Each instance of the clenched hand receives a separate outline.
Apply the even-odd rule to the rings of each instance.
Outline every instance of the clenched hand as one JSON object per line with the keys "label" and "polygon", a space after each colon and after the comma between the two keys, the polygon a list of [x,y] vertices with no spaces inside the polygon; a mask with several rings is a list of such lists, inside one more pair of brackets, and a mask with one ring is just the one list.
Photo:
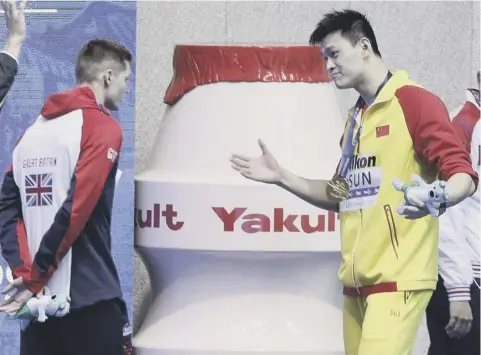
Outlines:
{"label": "clenched hand", "polygon": [[449,337],[454,338],[460,338],[466,335],[470,332],[473,318],[471,307],[469,301],[450,301],[450,319],[448,324],[445,329]]}

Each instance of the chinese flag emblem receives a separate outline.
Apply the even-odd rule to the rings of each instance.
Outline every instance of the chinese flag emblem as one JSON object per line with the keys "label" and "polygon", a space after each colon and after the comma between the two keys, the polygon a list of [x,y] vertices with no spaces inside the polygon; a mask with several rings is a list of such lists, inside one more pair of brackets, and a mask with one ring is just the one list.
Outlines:
{"label": "chinese flag emblem", "polygon": [[389,135],[390,131],[390,126],[388,125],[383,125],[385,126],[376,127],[376,138],[383,137]]}

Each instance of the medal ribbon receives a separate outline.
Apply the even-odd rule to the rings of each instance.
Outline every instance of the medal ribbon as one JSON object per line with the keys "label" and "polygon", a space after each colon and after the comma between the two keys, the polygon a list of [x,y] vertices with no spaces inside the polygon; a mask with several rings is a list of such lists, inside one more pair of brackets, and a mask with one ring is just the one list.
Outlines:
{"label": "medal ribbon", "polygon": [[[353,113],[352,118],[345,142],[342,154],[340,163],[338,168],[337,175],[342,178],[346,178],[349,171],[349,168],[354,157],[354,152],[358,142],[360,138],[362,127],[362,123],[360,123],[354,138],[354,131],[356,123],[356,118],[361,110],[365,103],[361,96],[356,103]],[[384,80],[377,90],[374,99],[378,96],[380,92],[385,85],[392,76],[392,73],[389,71]]]}

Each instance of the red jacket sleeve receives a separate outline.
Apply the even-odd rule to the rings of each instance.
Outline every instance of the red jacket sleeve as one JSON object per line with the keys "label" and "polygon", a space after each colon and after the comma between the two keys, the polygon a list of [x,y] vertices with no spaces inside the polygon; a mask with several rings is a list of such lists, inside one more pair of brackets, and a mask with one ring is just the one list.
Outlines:
{"label": "red jacket sleeve", "polygon": [[471,143],[473,131],[476,124],[479,119],[479,110],[474,104],[470,102],[466,102],[462,108],[454,118],[453,117],[452,124],[454,129],[458,135],[464,148],[469,152],[471,152]]}
{"label": "red jacket sleeve", "polygon": [[26,231],[23,219],[21,198],[19,189],[15,182],[11,165],[4,177],[0,195],[0,244],[2,256],[6,261],[12,271],[14,278],[25,277],[30,273],[31,267],[31,258],[28,246]]}
{"label": "red jacket sleeve", "polygon": [[39,292],[49,280],[61,260],[75,242],[87,223],[103,192],[105,183],[113,168],[117,166],[118,156],[122,143],[122,131],[119,125],[114,119],[94,110],[84,111],[84,122],[82,130],[81,149],[78,162],[71,180],[70,188],[66,199],[55,216],[53,224],[43,237],[42,241],[33,261],[31,272],[24,280],[28,289],[35,293]]}
{"label": "red jacket sleeve", "polygon": [[405,86],[397,90],[396,95],[403,111],[408,129],[412,138],[415,152],[438,171],[441,179],[447,180],[456,173],[465,173],[471,176],[476,186],[478,183],[478,174],[473,170],[469,153],[462,145],[450,121],[449,114],[443,102],[437,96],[422,88],[411,86]]}

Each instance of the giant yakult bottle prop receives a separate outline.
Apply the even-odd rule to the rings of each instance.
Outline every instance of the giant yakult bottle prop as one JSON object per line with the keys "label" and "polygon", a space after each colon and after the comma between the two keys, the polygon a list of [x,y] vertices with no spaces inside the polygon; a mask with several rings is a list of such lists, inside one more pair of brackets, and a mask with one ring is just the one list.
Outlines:
{"label": "giant yakult bottle prop", "polygon": [[336,275],[340,262],[339,224],[336,215],[313,207],[278,187],[247,180],[231,168],[229,159],[232,152],[255,156],[261,155],[257,140],[261,137],[282,166],[301,176],[330,179],[335,171],[340,154],[339,143],[344,124],[338,106],[335,89],[329,81],[320,51],[310,47],[177,46],[174,55],[174,76],[165,97],[168,106],[155,142],[147,169],[136,177],[136,244],[146,263],[151,278],[154,300],[141,328],[133,339],[137,355],[196,355],[293,354],[344,355],[342,340],[341,286]]}

